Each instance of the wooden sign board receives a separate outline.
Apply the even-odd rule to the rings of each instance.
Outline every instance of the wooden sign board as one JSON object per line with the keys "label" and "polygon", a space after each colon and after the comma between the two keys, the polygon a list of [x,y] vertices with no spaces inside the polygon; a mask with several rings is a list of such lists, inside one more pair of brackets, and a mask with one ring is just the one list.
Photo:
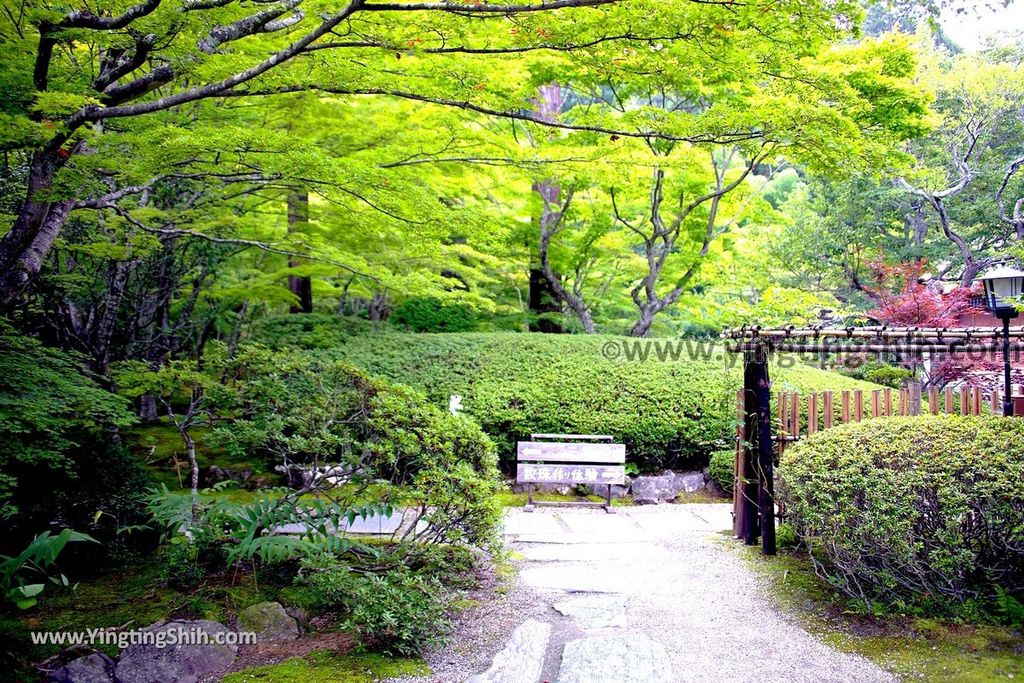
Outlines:
{"label": "wooden sign board", "polygon": [[519,463],[517,467],[517,481],[532,483],[589,484],[604,484],[623,485],[625,477],[625,467],[618,465],[603,466],[597,465],[574,465],[560,464],[554,465]]}
{"label": "wooden sign board", "polygon": [[591,443],[571,443],[539,442],[518,442],[517,453],[517,460],[522,461],[597,463],[625,463],[625,444]]}

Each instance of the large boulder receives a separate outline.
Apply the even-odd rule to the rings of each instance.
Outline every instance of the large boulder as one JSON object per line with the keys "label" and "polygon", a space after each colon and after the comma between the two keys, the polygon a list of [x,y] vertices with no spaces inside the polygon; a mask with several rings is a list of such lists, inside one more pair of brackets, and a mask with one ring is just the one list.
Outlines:
{"label": "large boulder", "polygon": [[299,634],[299,629],[296,619],[289,615],[281,604],[276,602],[265,602],[249,606],[238,614],[238,630],[256,633],[257,642],[286,641],[295,640]]}
{"label": "large boulder", "polygon": [[634,501],[639,504],[654,504],[664,502],[672,502],[682,493],[692,493],[704,490],[706,486],[706,478],[703,472],[699,471],[683,472],[674,473],[670,471],[666,471],[659,475],[638,476],[632,482],[632,492]]}
{"label": "large boulder", "polygon": [[654,504],[674,500],[679,492],[675,474],[666,472],[660,475],[651,475],[637,476],[632,482],[632,494],[635,502],[639,504]]}
{"label": "large boulder", "polygon": [[611,499],[621,499],[630,493],[631,481],[627,476],[625,485],[594,484],[588,485],[592,494],[603,498],[607,496],[609,486],[611,489]]}
{"label": "large boulder", "polygon": [[705,474],[700,471],[692,471],[690,472],[681,472],[675,474],[675,481],[677,488],[677,493],[692,493],[703,490],[706,484]]}
{"label": "large boulder", "polygon": [[103,653],[95,652],[72,660],[49,674],[47,680],[51,683],[114,683],[114,663],[112,659]]}
{"label": "large boulder", "polygon": [[215,677],[227,671],[234,662],[237,652],[237,634],[218,622],[205,620],[191,621],[159,622],[143,629],[145,642],[131,645],[122,652],[115,670],[116,679],[120,683],[197,683],[209,677]]}

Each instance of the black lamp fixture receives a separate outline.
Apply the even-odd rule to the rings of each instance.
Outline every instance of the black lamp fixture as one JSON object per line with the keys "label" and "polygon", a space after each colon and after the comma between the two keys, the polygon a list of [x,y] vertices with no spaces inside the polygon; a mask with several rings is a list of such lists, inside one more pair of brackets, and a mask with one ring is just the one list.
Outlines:
{"label": "black lamp fixture", "polygon": [[984,296],[986,308],[994,314],[1003,324],[1004,390],[1003,413],[1005,417],[1013,415],[1010,354],[1009,321],[1019,316],[1017,306],[1024,291],[1024,272],[1002,263],[977,278],[984,286]]}

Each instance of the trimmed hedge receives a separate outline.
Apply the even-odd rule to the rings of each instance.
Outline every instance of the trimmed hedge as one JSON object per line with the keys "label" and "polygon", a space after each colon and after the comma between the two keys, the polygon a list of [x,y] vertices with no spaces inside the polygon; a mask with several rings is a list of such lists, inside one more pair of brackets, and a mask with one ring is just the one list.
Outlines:
{"label": "trimmed hedge", "polygon": [[996,417],[963,417],[946,415],[882,419],[841,426],[812,436],[787,450],[779,471],[779,493],[819,572],[840,590],[870,608],[880,603],[899,609],[927,609],[939,612],[953,612],[971,607],[990,608],[1020,599],[1024,580],[1024,420]]}
{"label": "trimmed hedge", "polygon": [[[365,369],[369,374],[418,388],[436,405],[447,407],[450,395],[461,395],[465,413],[475,418],[496,443],[502,459],[513,460],[515,442],[538,432],[594,434],[609,434],[627,444],[629,459],[645,470],[707,465],[711,451],[731,445],[735,416],[735,393],[741,382],[741,364],[736,356],[724,357],[720,348],[701,341],[707,357],[659,360],[653,349],[646,360],[622,360],[623,344],[677,343],[673,340],[647,340],[601,335],[555,335],[512,333],[414,334],[366,331],[350,333],[325,331],[320,324],[301,330],[291,321],[265,322],[259,339],[272,345],[322,349],[323,353]],[[800,365],[782,370],[774,364],[770,370],[777,388],[786,390],[865,388],[876,386]],[[620,359],[607,359],[609,347],[618,350]],[[354,329],[341,319],[335,324],[346,331]],[[322,344],[325,338],[334,340],[333,349]]]}
{"label": "trimmed hedge", "polygon": [[713,452],[710,457],[710,461],[708,467],[708,476],[721,488],[726,492],[732,494],[734,486],[735,451],[732,449],[721,449]]}

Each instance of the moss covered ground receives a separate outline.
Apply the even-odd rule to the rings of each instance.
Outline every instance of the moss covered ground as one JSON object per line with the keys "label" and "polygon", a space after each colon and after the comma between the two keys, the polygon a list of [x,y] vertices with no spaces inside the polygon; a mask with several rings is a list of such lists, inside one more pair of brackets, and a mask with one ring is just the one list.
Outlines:
{"label": "moss covered ground", "polygon": [[431,671],[422,659],[399,658],[374,654],[360,654],[340,655],[327,651],[318,651],[299,657],[291,658],[276,664],[247,669],[233,673],[223,679],[223,683],[246,683],[252,681],[264,681],[276,683],[371,683],[394,677],[430,675]]}
{"label": "moss covered ground", "polygon": [[847,602],[816,575],[807,557],[792,549],[781,549],[776,557],[765,557],[756,549],[730,542],[730,548],[743,556],[765,581],[775,599],[812,633],[840,651],[860,654],[906,681],[932,681],[946,683],[983,683],[1024,679],[1024,636],[1020,627],[940,621],[901,614],[864,615],[851,611]]}

